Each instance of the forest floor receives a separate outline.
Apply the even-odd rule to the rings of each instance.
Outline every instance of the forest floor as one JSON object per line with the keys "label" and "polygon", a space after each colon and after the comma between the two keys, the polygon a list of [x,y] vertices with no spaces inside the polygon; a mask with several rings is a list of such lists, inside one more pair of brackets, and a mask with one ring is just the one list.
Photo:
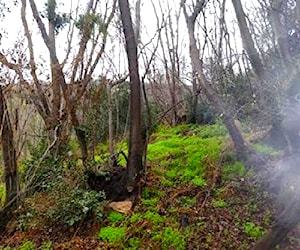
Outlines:
{"label": "forest floor", "polygon": [[[5,235],[0,242],[0,249],[20,249],[24,250],[35,249],[177,249],[250,249],[271,227],[277,214],[283,209],[285,204],[290,197],[280,183],[281,172],[290,173],[290,179],[295,175],[293,171],[281,170],[284,161],[284,153],[262,143],[255,143],[250,146],[267,162],[260,166],[254,166],[250,169],[246,169],[243,164],[235,160],[230,141],[225,128],[218,124],[206,126],[182,125],[172,128],[160,127],[152,137],[148,150],[148,160],[147,173],[142,180],[145,186],[140,200],[131,211],[125,214],[112,210],[106,201],[106,206],[102,205],[101,214],[89,216],[72,226],[52,219],[49,209],[55,205],[61,197],[52,193],[38,192],[29,197],[16,214],[15,218],[9,226]],[[300,249],[300,229],[298,226],[277,249]],[[284,185],[290,190],[293,186],[292,182],[285,181]],[[60,218],[66,215],[62,206]]]}

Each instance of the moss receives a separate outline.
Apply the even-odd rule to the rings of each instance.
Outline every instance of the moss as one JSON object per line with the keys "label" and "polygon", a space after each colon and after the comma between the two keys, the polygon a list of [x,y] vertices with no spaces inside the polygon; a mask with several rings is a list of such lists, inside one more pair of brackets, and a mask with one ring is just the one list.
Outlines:
{"label": "moss", "polygon": [[187,242],[186,241],[184,236],[178,231],[170,227],[166,227],[164,230],[161,241],[162,241],[162,249],[173,249],[182,250],[186,249]]}
{"label": "moss", "polygon": [[115,211],[111,211],[113,212],[110,212],[107,218],[108,218],[108,219],[111,223],[115,223],[123,221],[125,219],[125,215],[121,213]]}
{"label": "moss", "polygon": [[104,227],[100,229],[100,231],[97,236],[97,237],[105,242],[112,243],[119,243],[123,241],[126,235],[126,232],[127,228],[125,227],[117,227],[107,226],[109,227]]}
{"label": "moss", "polygon": [[143,215],[145,216],[142,216],[153,224],[155,225],[161,223],[163,223],[165,220],[165,218],[157,213],[158,212],[148,211]]}

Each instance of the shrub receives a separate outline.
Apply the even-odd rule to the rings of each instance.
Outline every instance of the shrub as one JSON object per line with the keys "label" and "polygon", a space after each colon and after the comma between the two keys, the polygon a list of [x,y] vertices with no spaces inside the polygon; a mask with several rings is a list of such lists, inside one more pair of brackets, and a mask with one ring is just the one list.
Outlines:
{"label": "shrub", "polygon": [[[85,219],[90,216],[94,215],[98,216],[102,216],[102,211],[98,208],[102,208],[101,200],[105,200],[105,196],[104,192],[99,192],[87,190],[82,189],[77,187],[76,188],[66,187],[64,194],[60,194],[63,196],[59,196],[58,204],[51,208],[50,208],[48,212],[49,216],[64,224],[71,226]],[[64,195],[67,194],[67,196]]]}

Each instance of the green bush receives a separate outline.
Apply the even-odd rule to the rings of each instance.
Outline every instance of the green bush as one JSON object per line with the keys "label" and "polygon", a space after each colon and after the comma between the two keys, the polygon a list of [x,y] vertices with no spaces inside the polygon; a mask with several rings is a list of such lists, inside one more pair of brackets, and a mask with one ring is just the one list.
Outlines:
{"label": "green bush", "polygon": [[123,241],[126,235],[126,232],[127,228],[125,227],[117,227],[107,226],[109,227],[104,227],[100,229],[100,231],[97,236],[97,237],[105,242],[112,243],[119,243]]}
{"label": "green bush", "polygon": [[102,212],[101,208],[104,205],[100,202],[106,198],[104,192],[98,192],[94,191],[86,190],[76,187],[74,188],[70,187],[66,187],[64,193],[60,195],[58,193],[58,204],[49,209],[48,214],[51,218],[53,218],[57,221],[67,225],[71,226],[78,223],[83,220],[91,216],[95,215],[99,217],[102,216]]}

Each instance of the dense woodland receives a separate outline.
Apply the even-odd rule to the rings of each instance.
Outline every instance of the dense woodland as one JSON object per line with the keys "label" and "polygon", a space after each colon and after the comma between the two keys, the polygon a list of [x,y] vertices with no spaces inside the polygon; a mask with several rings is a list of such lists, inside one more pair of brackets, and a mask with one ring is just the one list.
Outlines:
{"label": "dense woodland", "polygon": [[0,1],[0,130],[1,146],[0,191],[0,249],[223,249],[300,249],[300,157],[300,2],[295,0],[146,0],[88,0],[84,1],[36,0]]}

